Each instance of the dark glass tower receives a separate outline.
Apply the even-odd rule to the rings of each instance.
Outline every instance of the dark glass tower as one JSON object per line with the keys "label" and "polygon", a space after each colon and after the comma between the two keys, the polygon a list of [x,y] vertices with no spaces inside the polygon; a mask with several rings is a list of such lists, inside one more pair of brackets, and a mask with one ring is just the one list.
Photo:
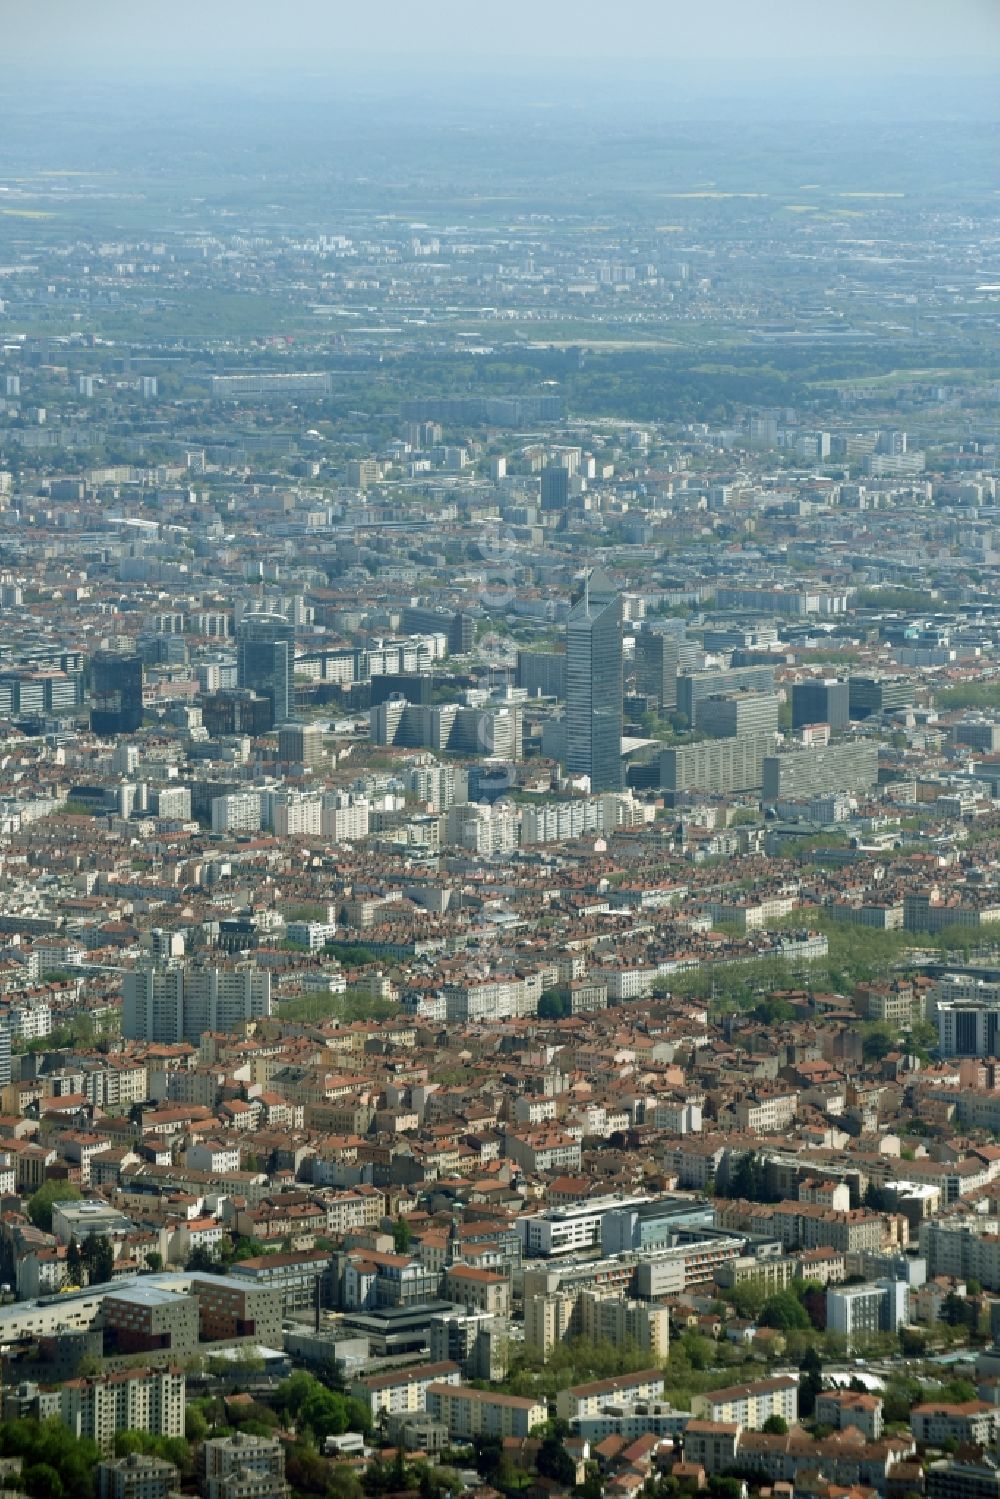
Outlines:
{"label": "dark glass tower", "polygon": [[677,637],[643,629],[635,638],[635,661],[636,691],[642,695],[654,697],[660,709],[672,709],[676,707],[678,662],[679,654]]}
{"label": "dark glass tower", "polygon": [[566,766],[568,773],[589,775],[592,792],[623,789],[621,746],[623,723],[623,659],[621,598],[609,579],[594,570],[585,575],[582,590],[572,605],[566,624]]}
{"label": "dark glass tower", "polygon": [[543,469],[541,473],[541,507],[543,511],[565,510],[568,504],[569,494],[569,473],[565,467],[552,465]]}
{"label": "dark glass tower", "polygon": [[250,689],[270,700],[272,707],[272,725],[282,725],[294,717],[294,626],[282,615],[267,613],[247,613],[242,617],[237,630],[237,679],[239,687]]}
{"label": "dark glass tower", "polygon": [[796,683],[791,688],[792,729],[798,730],[808,725],[827,723],[834,733],[847,727],[850,715],[849,687],[847,682],[829,680]]}
{"label": "dark glass tower", "polygon": [[102,736],[110,736],[133,733],[142,727],[143,719],[143,668],[141,657],[110,652],[98,652],[91,659],[91,731]]}

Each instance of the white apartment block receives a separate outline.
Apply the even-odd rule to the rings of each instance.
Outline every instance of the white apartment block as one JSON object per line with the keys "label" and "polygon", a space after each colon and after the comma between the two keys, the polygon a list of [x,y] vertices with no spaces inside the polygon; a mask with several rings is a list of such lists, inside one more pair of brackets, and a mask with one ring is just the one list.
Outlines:
{"label": "white apartment block", "polygon": [[736,1422],[744,1429],[759,1430],[771,1416],[780,1416],[792,1427],[798,1421],[798,1380],[791,1376],[780,1376],[751,1384],[715,1390],[692,1398],[691,1405],[693,1414],[698,1418],[714,1422]]}
{"label": "white apartment block", "polygon": [[427,1408],[427,1390],[434,1384],[460,1385],[461,1371],[459,1365],[450,1361],[440,1361],[358,1378],[351,1387],[352,1395],[364,1402],[369,1410],[372,1421],[376,1423],[381,1415],[401,1415],[423,1413]]}
{"label": "white apartment block", "polygon": [[318,793],[301,793],[285,790],[265,793],[266,808],[264,818],[266,823],[278,837],[284,838],[298,836],[320,837],[322,833],[323,811],[323,796]]}
{"label": "white apartment block", "polygon": [[169,1437],[182,1437],[184,1433],[186,1385],[185,1373],[176,1368],[161,1370],[138,1368],[97,1376],[67,1380],[54,1396],[58,1408],[52,1410],[77,1438],[90,1438],[105,1452],[112,1450],[116,1433],[125,1430],[138,1430]]}
{"label": "white apartment block", "polygon": [[659,976],[659,970],[654,966],[639,964],[617,966],[596,966],[591,971],[592,977],[598,977],[606,983],[609,1002],[615,1004],[645,997],[651,991]]}
{"label": "white apartment block", "polygon": [[469,1438],[477,1435],[522,1438],[528,1437],[534,1427],[544,1424],[548,1417],[546,1404],[531,1398],[512,1396],[465,1386],[437,1382],[429,1386],[427,1393],[427,1412],[435,1420],[445,1425],[452,1436]]}
{"label": "white apartment block", "polygon": [[648,1369],[642,1371],[588,1383],[559,1391],[556,1398],[556,1411],[559,1418],[570,1422],[581,1417],[597,1414],[603,1406],[611,1402],[624,1402],[642,1400],[655,1401],[663,1398],[664,1378],[660,1369]]}
{"label": "white apartment block", "polygon": [[267,1017],[271,1012],[271,972],[244,962],[233,968],[195,967],[176,959],[162,965],[151,961],[125,973],[122,1032],[125,1038],[170,1043],[186,1039],[196,1043],[206,1031],[232,1031],[248,1020]]}
{"label": "white apartment block", "polygon": [[352,793],[332,792],[324,794],[322,801],[321,832],[323,836],[339,842],[360,840],[368,836],[370,827],[370,804],[367,798]]}
{"label": "white apartment block", "polygon": [[260,831],[262,824],[261,793],[257,792],[227,794],[211,799],[211,824],[213,832],[232,833],[247,833]]}

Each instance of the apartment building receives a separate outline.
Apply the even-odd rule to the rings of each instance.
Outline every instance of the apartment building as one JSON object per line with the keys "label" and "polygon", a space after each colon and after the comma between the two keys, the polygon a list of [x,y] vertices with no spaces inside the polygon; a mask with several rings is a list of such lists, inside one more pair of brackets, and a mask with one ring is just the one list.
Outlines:
{"label": "apartment building", "polygon": [[782,801],[805,798],[839,792],[866,791],[876,784],[878,769],[878,747],[874,742],[859,740],[812,746],[788,750],[766,756],[763,762],[762,796],[765,802],[772,804]]}
{"label": "apartment building", "polygon": [[600,1245],[602,1225],[605,1215],[613,1209],[639,1205],[650,1200],[644,1194],[631,1198],[599,1197],[548,1207],[537,1213],[518,1216],[518,1228],[525,1256],[546,1258],[581,1252]]}
{"label": "apartment building", "polygon": [[112,1452],[116,1433],[126,1430],[138,1430],[165,1437],[183,1437],[185,1420],[186,1376],[178,1366],[164,1369],[131,1368],[106,1374],[67,1380],[52,1397],[44,1397],[45,1414],[54,1414],[79,1439],[91,1439],[105,1452]]}
{"label": "apartment building", "polygon": [[914,1406],[910,1416],[910,1427],[915,1440],[923,1446],[939,1447],[949,1442],[986,1448],[995,1445],[1000,1424],[1000,1408],[990,1403],[975,1400],[962,1403],[940,1403],[930,1402]]}
{"label": "apartment building", "polygon": [[732,1106],[731,1113],[737,1129],[744,1133],[769,1134],[783,1133],[792,1124],[798,1104],[798,1091],[791,1090],[778,1092],[761,1092],[739,1100]]}
{"label": "apartment building", "polygon": [[365,1404],[374,1424],[384,1415],[402,1415],[423,1412],[427,1409],[427,1392],[432,1385],[446,1385],[456,1387],[461,1383],[461,1370],[459,1364],[451,1361],[438,1361],[354,1379],[350,1392]]}
{"label": "apartment building", "polygon": [[773,1416],[782,1417],[790,1427],[798,1421],[798,1380],[791,1376],[780,1376],[751,1384],[720,1389],[692,1397],[691,1410],[697,1418],[713,1422],[735,1423],[743,1429],[758,1430]]}
{"label": "apartment building", "polygon": [[581,1164],[581,1146],[580,1141],[557,1129],[544,1127],[536,1130],[508,1133],[505,1137],[505,1153],[524,1170],[533,1174],[551,1171],[579,1171]]}
{"label": "apartment building", "polygon": [[764,758],[772,753],[775,741],[773,735],[749,735],[745,737],[722,738],[661,750],[659,762],[659,778],[661,787],[667,792],[702,791],[717,794],[759,790],[762,784]]}
{"label": "apartment building", "polygon": [[466,1386],[437,1382],[428,1386],[426,1407],[429,1415],[447,1428],[451,1436],[466,1439],[478,1436],[528,1438],[533,1430],[547,1421],[548,1413],[545,1403],[529,1398],[512,1396]]}
{"label": "apartment building", "polygon": [[97,1499],[169,1499],[170,1494],[177,1491],[181,1482],[179,1470],[167,1460],[133,1451],[127,1457],[105,1460],[99,1464],[97,1472]]}
{"label": "apartment building", "polygon": [[595,1414],[611,1400],[631,1401],[644,1400],[655,1401],[663,1398],[664,1378],[661,1369],[651,1368],[645,1370],[571,1387],[558,1392],[556,1399],[557,1417],[568,1421]]}
{"label": "apartment building", "polygon": [[828,1330],[843,1334],[850,1348],[858,1341],[882,1332],[895,1333],[909,1318],[909,1288],[905,1282],[885,1279],[872,1284],[828,1287],[826,1297]]}
{"label": "apartment building", "polygon": [[231,1436],[210,1438],[203,1443],[200,1456],[201,1468],[201,1492],[204,1499],[288,1499],[291,1490],[285,1480],[285,1453],[281,1443],[274,1437],[253,1436],[242,1432],[234,1432]]}
{"label": "apartment building", "polygon": [[883,1403],[880,1396],[849,1390],[836,1389],[823,1391],[817,1396],[814,1414],[817,1423],[831,1427],[835,1430],[843,1430],[854,1427],[861,1431],[869,1441],[877,1441],[881,1438],[883,1427]]}
{"label": "apartment building", "polygon": [[609,1296],[583,1291],[579,1297],[579,1322],[582,1336],[594,1342],[606,1342],[618,1347],[630,1344],[654,1360],[665,1360],[669,1351],[670,1327],[670,1312],[667,1306],[615,1296]]}

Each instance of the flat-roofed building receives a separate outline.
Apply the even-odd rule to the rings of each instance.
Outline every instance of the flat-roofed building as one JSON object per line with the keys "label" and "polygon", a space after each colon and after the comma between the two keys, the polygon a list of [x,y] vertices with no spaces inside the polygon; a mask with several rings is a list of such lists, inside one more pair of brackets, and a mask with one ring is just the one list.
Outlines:
{"label": "flat-roofed building", "polygon": [[778,1376],[771,1379],[716,1390],[692,1397],[691,1405],[693,1413],[699,1418],[715,1422],[735,1422],[743,1429],[758,1430],[773,1416],[781,1417],[790,1427],[798,1421],[798,1379],[792,1376]]}
{"label": "flat-roofed building", "polygon": [[180,1486],[180,1473],[173,1463],[150,1454],[132,1452],[125,1457],[100,1462],[97,1472],[97,1485],[98,1499],[165,1499]]}
{"label": "flat-roofed building", "polygon": [[261,1255],[234,1262],[230,1269],[230,1277],[237,1281],[248,1280],[254,1287],[269,1289],[281,1295],[284,1316],[314,1309],[319,1295],[318,1285],[330,1265],[330,1253],[326,1250],[304,1250]]}
{"label": "flat-roofed building", "polygon": [[527,1438],[536,1426],[542,1425],[549,1419],[546,1403],[527,1397],[519,1397],[466,1386],[438,1382],[429,1386],[427,1393],[427,1411],[433,1418],[446,1426],[451,1436],[468,1438],[478,1436]]}
{"label": "flat-roofed building", "polygon": [[199,1339],[199,1317],[198,1302],[194,1297],[156,1286],[134,1283],[129,1286],[111,1290],[104,1298],[105,1353],[111,1355],[129,1355],[139,1353],[167,1353],[176,1358],[189,1356],[197,1350]]}
{"label": "flat-roofed building", "polygon": [[775,740],[772,734],[717,739],[665,749],[660,752],[659,771],[661,788],[668,792],[699,791],[718,793],[758,790],[762,786],[764,758],[773,752]]}
{"label": "flat-roofed building", "polygon": [[767,755],[763,762],[763,799],[768,803],[840,792],[860,792],[869,790],[876,784],[878,772],[878,746],[873,742],[861,740],[817,745]]}
{"label": "flat-roofed building", "polygon": [[350,1393],[367,1406],[373,1422],[377,1422],[381,1415],[399,1415],[427,1411],[427,1392],[431,1385],[460,1385],[462,1376],[460,1366],[452,1361],[442,1360],[360,1377],[353,1382]]}
{"label": "flat-roofed building", "polygon": [[603,1405],[613,1401],[656,1400],[662,1399],[664,1390],[664,1377],[661,1369],[652,1368],[579,1385],[558,1392],[556,1399],[557,1414],[560,1419],[571,1421],[578,1417],[596,1413]]}

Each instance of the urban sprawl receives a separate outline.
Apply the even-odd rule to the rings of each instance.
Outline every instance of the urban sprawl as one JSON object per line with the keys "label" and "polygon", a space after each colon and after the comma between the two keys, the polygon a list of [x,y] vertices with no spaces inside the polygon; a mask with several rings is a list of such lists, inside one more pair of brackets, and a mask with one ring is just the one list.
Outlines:
{"label": "urban sprawl", "polygon": [[139,174],[11,172],[3,180],[0,339],[0,1484],[44,1499],[434,1495],[838,1499],[999,1499],[1000,1479],[1000,365],[995,354],[997,205],[799,188],[799,204],[680,192],[653,212],[448,199],[396,209],[377,183],[283,210],[280,182],[169,211]]}

